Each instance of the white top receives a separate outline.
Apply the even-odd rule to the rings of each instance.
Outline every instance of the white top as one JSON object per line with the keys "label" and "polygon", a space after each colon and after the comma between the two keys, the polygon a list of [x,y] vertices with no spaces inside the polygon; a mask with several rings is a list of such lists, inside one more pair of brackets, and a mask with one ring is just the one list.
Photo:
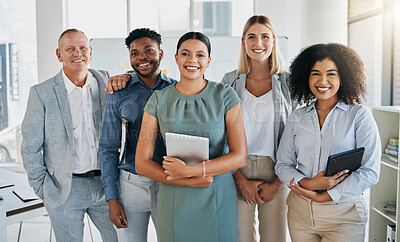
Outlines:
{"label": "white top", "polygon": [[87,79],[83,87],[78,87],[74,84],[70,80],[62,70],[62,72],[64,81],[67,91],[73,127],[74,145],[73,149],[74,151],[74,164],[73,173],[84,173],[93,170],[99,170],[100,168],[98,160],[98,155],[99,139],[94,125],[90,87],[93,78],[94,78],[90,72],[88,72]]}
{"label": "white top", "polygon": [[269,156],[275,161],[274,152],[274,107],[273,102],[272,91],[270,91],[260,97],[256,97],[252,94],[245,88],[244,92],[242,104],[244,125],[247,140],[248,152],[249,155],[256,155]]}

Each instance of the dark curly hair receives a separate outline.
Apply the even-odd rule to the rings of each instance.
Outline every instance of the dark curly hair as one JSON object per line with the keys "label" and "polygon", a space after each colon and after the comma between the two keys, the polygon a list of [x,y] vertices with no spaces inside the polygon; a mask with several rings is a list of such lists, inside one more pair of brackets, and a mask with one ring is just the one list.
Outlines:
{"label": "dark curly hair", "polygon": [[309,87],[309,76],[312,68],[316,62],[321,61],[327,58],[333,61],[337,66],[341,84],[338,93],[339,100],[349,104],[361,103],[361,100],[365,100],[366,87],[364,69],[363,63],[357,53],[351,48],[341,44],[333,43],[326,44],[318,44],[305,48],[292,62],[290,68],[290,90],[292,99],[300,104],[304,103],[308,105],[316,99]]}
{"label": "dark curly hair", "polygon": [[159,49],[161,44],[162,44],[161,35],[154,30],[150,30],[149,28],[137,28],[129,33],[128,37],[125,39],[125,43],[128,49],[130,48],[130,45],[134,40],[139,39],[145,37],[149,38],[157,42]]}

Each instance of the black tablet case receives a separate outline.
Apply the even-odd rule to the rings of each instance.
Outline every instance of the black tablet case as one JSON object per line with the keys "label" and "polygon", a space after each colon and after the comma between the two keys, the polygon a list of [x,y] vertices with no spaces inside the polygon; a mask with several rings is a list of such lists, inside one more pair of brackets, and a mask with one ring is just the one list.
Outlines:
{"label": "black tablet case", "polygon": [[361,165],[361,163],[363,155],[365,148],[363,147],[359,147],[361,148],[358,148],[343,152],[332,155],[329,156],[326,171],[325,176],[331,176],[335,174],[340,171],[347,169],[349,170],[349,174],[354,171],[358,169]]}

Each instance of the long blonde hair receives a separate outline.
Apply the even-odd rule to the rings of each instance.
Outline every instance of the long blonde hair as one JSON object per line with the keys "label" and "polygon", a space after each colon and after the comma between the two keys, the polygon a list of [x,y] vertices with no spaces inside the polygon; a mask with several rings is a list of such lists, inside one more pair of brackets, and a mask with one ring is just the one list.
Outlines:
{"label": "long blonde hair", "polygon": [[[275,43],[272,49],[271,56],[270,54],[269,60],[270,70],[270,74],[279,74],[284,72],[284,61],[279,49],[278,44],[275,28],[272,22],[268,17],[261,15],[254,15],[248,19],[243,29],[242,36],[243,41],[247,32],[250,27],[257,23],[265,25],[272,32]],[[242,41],[238,68],[238,73],[250,74],[251,70],[251,63],[250,58],[247,54],[245,49],[244,42]]]}

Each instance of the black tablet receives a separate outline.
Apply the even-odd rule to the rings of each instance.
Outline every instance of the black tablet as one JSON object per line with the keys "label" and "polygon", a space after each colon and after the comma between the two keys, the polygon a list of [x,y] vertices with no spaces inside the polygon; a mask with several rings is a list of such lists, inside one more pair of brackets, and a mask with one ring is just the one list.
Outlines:
{"label": "black tablet", "polygon": [[361,148],[358,148],[343,152],[332,155],[329,156],[326,171],[325,176],[331,176],[337,173],[338,172],[346,169],[349,170],[349,174],[354,171],[358,169],[361,165],[361,163],[363,155],[365,148],[363,147],[359,147]]}

